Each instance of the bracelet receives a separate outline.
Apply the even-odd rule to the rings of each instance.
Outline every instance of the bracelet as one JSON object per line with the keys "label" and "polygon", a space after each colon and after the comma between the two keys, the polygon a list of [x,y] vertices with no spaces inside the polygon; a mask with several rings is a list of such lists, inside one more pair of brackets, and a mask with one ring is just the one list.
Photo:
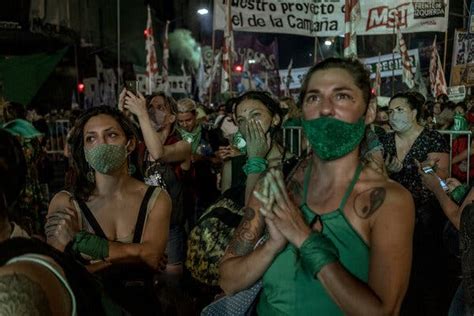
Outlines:
{"label": "bracelet", "polygon": [[460,204],[467,194],[469,190],[469,186],[468,186],[464,184],[463,185],[457,186],[450,194],[451,199],[454,201],[458,204]]}
{"label": "bracelet", "polygon": [[332,241],[321,233],[317,232],[312,232],[309,236],[303,243],[299,249],[302,261],[302,265],[305,270],[311,273],[311,275],[316,277],[322,268],[326,265],[336,261],[339,259],[339,254],[338,250]]}
{"label": "bracelet", "polygon": [[267,170],[268,166],[268,162],[266,159],[259,157],[252,157],[248,159],[246,163],[243,167],[243,170],[246,175],[252,174],[261,173]]}
{"label": "bracelet", "polygon": [[109,256],[109,245],[107,240],[98,236],[85,231],[79,231],[75,236],[72,242],[70,249],[72,253],[77,255],[81,253],[91,257],[91,258],[103,260]]}

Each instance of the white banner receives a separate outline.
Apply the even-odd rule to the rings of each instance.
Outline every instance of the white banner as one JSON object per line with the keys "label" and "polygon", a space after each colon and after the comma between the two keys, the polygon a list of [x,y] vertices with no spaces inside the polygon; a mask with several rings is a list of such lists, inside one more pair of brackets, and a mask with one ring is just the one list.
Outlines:
{"label": "white banner", "polygon": [[400,27],[403,33],[426,32],[445,32],[447,28],[449,9],[449,0],[394,0],[390,1],[384,0],[366,0],[361,2],[361,23],[358,24],[357,34],[369,35],[382,34],[392,34],[395,26],[395,18],[397,14],[399,15]]}
{"label": "white banner", "polygon": [[474,85],[474,34],[469,34],[469,33],[456,30],[454,37],[452,64],[450,82],[451,86],[461,85],[472,86]]}
{"label": "white banner", "polygon": [[[283,0],[275,1],[263,0],[259,1],[253,0],[231,0],[232,24],[234,31],[281,33],[308,36],[335,36],[344,34],[344,0]],[[446,32],[449,9],[448,0],[360,0],[361,18],[356,31],[357,35],[393,34],[395,25],[395,16],[399,14],[401,22],[401,29],[403,33],[421,32]],[[214,30],[224,30],[225,24],[225,13],[227,0],[214,0]]]}
{"label": "white banner", "polygon": [[[171,93],[182,93],[187,94],[191,93],[191,76],[177,76],[169,75],[168,78]],[[147,94],[147,77],[143,74],[138,74],[136,75],[138,82],[138,90],[143,94]],[[156,79],[155,91],[151,91],[153,92],[164,91],[164,86],[162,81],[162,77],[159,75]]]}
{"label": "white banner", "polygon": [[[376,69],[376,65],[380,59],[381,67],[381,78],[390,77],[394,74],[396,76],[402,76],[402,61],[401,57],[399,53],[394,54],[388,54],[370,58],[360,59],[364,64],[368,66],[371,72],[371,79],[375,78]],[[419,53],[418,49],[412,49],[407,51],[412,65],[412,73],[415,74],[416,72],[416,67],[419,63]]]}
{"label": "white banner", "polygon": [[[232,26],[235,31],[282,33],[307,36],[336,36],[344,33],[344,16],[343,9],[345,0],[285,0],[275,1],[263,0],[259,1],[251,0],[230,0],[232,16],[231,18]],[[214,0],[214,29],[219,30],[224,30],[225,26],[225,12],[227,5],[227,0]]]}
{"label": "white banner", "polygon": [[455,103],[459,102],[464,101],[466,94],[466,88],[464,85],[461,85],[457,86],[452,86],[447,88],[447,93],[450,101],[457,102]]}
{"label": "white banner", "polygon": [[[381,77],[401,76],[402,74],[402,62],[400,54],[396,53],[394,55],[390,54],[367,58],[365,59],[359,59],[371,70],[371,79],[375,79],[376,65],[380,59],[381,67]],[[291,70],[290,89],[299,89],[301,86],[305,76],[310,67],[305,67],[301,68],[294,68]],[[415,75],[416,72],[416,67],[419,63],[419,53],[418,49],[407,50],[413,67],[412,70]],[[281,84],[279,89],[284,90],[288,76],[288,69],[279,70]]]}

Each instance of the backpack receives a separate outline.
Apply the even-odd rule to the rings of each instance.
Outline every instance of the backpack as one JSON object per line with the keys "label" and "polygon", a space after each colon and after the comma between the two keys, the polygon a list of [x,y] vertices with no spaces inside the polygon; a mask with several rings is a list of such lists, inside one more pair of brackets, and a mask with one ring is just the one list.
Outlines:
{"label": "backpack", "polygon": [[243,207],[243,202],[231,197],[245,194],[245,187],[241,186],[235,188],[230,189],[206,210],[199,219],[197,224],[191,231],[188,238],[187,257],[185,264],[192,276],[199,281],[205,284],[214,286],[217,285],[219,277],[219,264],[232,237],[244,214]]}

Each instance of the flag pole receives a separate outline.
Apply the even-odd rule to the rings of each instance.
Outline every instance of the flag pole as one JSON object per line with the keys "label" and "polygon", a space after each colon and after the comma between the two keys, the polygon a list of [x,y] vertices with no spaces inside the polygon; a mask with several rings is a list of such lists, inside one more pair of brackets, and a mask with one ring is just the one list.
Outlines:
{"label": "flag pole", "polygon": [[315,35],[314,48],[314,59],[313,61],[315,65],[317,62],[318,47],[319,41],[318,42],[318,37],[319,36]]}
{"label": "flag pole", "polygon": [[121,25],[120,18],[120,0],[117,0],[117,100],[119,100],[121,83],[120,68],[120,62],[121,64],[120,57],[120,23]]}
{"label": "flag pole", "polygon": [[[228,72],[229,78],[229,90],[231,97],[232,95],[232,45],[230,45],[228,54],[229,56]],[[231,42],[233,35],[231,32],[231,1],[227,1],[227,24],[228,32],[230,37],[229,43],[233,43]]]}
{"label": "flag pole", "polygon": [[395,49],[397,38],[396,34],[395,33],[395,25],[393,29],[394,43],[394,48],[392,52],[392,96],[394,95],[395,87]]}
{"label": "flag pole", "polygon": [[443,72],[446,73],[446,64],[447,50],[448,34],[448,26],[447,29],[445,33],[444,43],[444,47],[443,64]]}
{"label": "flag pole", "polygon": [[213,104],[212,103],[213,85],[213,81],[212,72],[214,67],[215,57],[214,55],[215,51],[215,33],[214,24],[213,22],[212,38],[211,42],[212,60],[211,72],[210,74],[211,78],[209,88],[209,92],[208,90],[209,95],[208,99],[209,101],[209,105]]}

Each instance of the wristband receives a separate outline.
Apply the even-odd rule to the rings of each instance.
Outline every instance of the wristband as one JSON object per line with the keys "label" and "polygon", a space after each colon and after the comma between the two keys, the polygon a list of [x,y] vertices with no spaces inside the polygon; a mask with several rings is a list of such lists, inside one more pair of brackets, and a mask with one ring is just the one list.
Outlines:
{"label": "wristband", "polygon": [[243,170],[246,175],[252,174],[261,173],[267,170],[268,166],[268,162],[266,159],[259,157],[252,157],[247,160],[247,161],[245,165],[243,166]]}
{"label": "wristband", "polygon": [[109,253],[109,249],[108,240],[105,239],[98,236],[85,231],[81,231],[76,234],[72,242],[71,249],[72,253],[77,254],[81,253],[91,257],[91,258],[103,260],[108,257]]}
{"label": "wristband", "polygon": [[302,261],[302,265],[305,270],[311,273],[312,276],[316,277],[317,275],[324,266],[330,263],[337,261],[339,258],[339,254],[338,250],[331,240],[325,236],[321,233],[317,232],[312,232],[309,236],[303,243],[299,249],[300,254]]}
{"label": "wristband", "polygon": [[457,186],[450,194],[451,199],[457,203],[458,204],[460,204],[468,192],[470,187],[464,184],[463,185]]}

